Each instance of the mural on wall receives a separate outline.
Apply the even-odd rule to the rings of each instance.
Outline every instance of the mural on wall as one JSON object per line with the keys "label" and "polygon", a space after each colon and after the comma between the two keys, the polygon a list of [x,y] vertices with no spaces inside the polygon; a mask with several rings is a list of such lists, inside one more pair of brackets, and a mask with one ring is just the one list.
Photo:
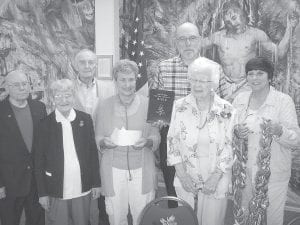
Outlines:
{"label": "mural on wall", "polygon": [[22,69],[29,76],[32,90],[32,97],[44,100],[48,106],[50,105],[44,95],[47,91],[47,85],[51,80],[62,77],[73,78],[75,73],[72,64],[73,55],[80,49],[87,48],[94,50],[95,40],[94,0],[0,0],[0,99],[3,99],[7,95],[3,86],[5,76],[11,71],[15,69]]}
{"label": "mural on wall", "polygon": [[[235,21],[224,18],[223,9],[223,4],[230,0],[148,0],[144,2],[144,32],[145,54],[147,61],[147,73],[149,81],[156,72],[156,67],[159,61],[172,57],[177,53],[173,43],[176,27],[186,21],[192,22],[198,26],[200,33],[203,38],[202,43],[203,47],[201,51],[202,55],[210,58],[220,63],[226,75],[233,80],[238,80],[244,73],[244,65],[248,60],[256,55],[263,55],[273,61],[276,67],[276,75],[273,84],[276,88],[288,94],[294,99],[298,116],[298,120],[300,123],[300,27],[299,23],[300,11],[300,0],[235,0],[243,10],[243,15],[232,15]],[[123,58],[127,58],[127,49],[131,25],[134,20],[134,13],[136,1],[124,0],[120,0],[120,54]],[[291,190],[289,193],[289,204],[300,208],[300,155],[294,157],[292,176],[290,184]],[[228,31],[236,22],[248,24],[246,30],[238,34],[234,34],[234,42],[228,36]],[[233,7],[237,7],[233,4],[225,4],[228,10]],[[234,97],[234,90],[231,91],[232,97]],[[237,87],[240,85],[236,82]]]}

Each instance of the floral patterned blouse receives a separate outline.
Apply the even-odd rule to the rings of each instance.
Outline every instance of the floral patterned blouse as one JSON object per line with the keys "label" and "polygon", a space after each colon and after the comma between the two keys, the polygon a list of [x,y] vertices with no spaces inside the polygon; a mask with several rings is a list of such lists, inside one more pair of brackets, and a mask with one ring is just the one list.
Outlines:
{"label": "floral patterned blouse", "polygon": [[222,179],[220,180],[216,191],[214,194],[214,198],[223,198],[228,191],[230,180],[230,172],[233,160],[233,156],[231,144],[233,128],[235,121],[235,111],[230,103],[222,99],[217,95],[215,93],[213,103],[210,111],[207,115],[207,121],[203,128],[203,120],[201,120],[200,112],[196,104],[196,100],[192,94],[190,94],[185,97],[175,101],[173,109],[171,121],[168,134],[167,145],[168,165],[174,165],[182,162],[186,171],[195,180],[202,178],[199,164],[198,145],[198,134],[201,129],[207,128],[208,132],[209,146],[207,150],[209,163],[210,165],[209,172],[212,173],[218,168],[224,172]]}

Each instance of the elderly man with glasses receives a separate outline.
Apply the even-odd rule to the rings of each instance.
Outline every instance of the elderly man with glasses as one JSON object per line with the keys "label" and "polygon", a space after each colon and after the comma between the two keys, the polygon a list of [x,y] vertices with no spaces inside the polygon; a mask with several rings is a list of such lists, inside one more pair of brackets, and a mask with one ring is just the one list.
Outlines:
{"label": "elderly man with glasses", "polygon": [[19,224],[23,208],[25,211],[26,225],[41,225],[45,224],[44,213],[43,208],[39,205],[35,180],[33,174],[33,160],[32,155],[33,149],[32,144],[37,132],[36,126],[39,120],[46,116],[46,109],[44,103],[29,99],[30,85],[27,77],[21,70],[16,70],[9,73],[5,79],[6,90],[8,93],[8,97],[0,103],[0,193],[0,219],[2,225],[14,225]]}

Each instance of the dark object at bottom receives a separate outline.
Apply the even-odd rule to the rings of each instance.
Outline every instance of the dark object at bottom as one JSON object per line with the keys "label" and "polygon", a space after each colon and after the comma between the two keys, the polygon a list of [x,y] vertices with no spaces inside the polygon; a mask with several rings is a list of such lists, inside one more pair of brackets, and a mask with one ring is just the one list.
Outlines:
{"label": "dark object at bottom", "polygon": [[[160,155],[160,164],[164,179],[167,193],[168,196],[172,196],[177,197],[175,189],[173,184],[174,180],[175,172],[175,167],[173,166],[167,166],[167,135],[169,127],[163,127],[160,133],[161,135],[161,142],[159,147]],[[178,205],[179,204],[175,201],[169,200],[168,203],[168,207],[171,208],[176,208]]]}

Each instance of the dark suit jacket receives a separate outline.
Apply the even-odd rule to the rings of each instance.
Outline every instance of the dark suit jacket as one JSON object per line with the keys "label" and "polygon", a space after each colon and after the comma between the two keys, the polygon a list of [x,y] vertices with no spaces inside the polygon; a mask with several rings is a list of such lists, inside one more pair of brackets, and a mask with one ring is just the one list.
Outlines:
{"label": "dark suit jacket", "polygon": [[[0,187],[5,186],[7,196],[24,196],[29,193],[33,175],[33,154],[29,152],[24,141],[8,98],[0,102]],[[46,116],[46,109],[44,104],[38,101],[28,99],[28,103],[30,108],[33,122],[33,140],[36,136],[36,129],[39,120]]]}
{"label": "dark suit jacket", "polygon": [[[64,162],[64,157],[62,125],[56,121],[55,111],[53,112],[39,123],[39,134],[35,144],[35,153],[34,157],[35,165],[35,171],[39,196],[49,196],[59,198],[63,197]],[[99,163],[96,143],[95,141],[93,123],[90,115],[80,111],[75,110],[76,114],[75,120],[71,122],[73,133],[74,143],[81,170],[82,193],[89,190],[93,187],[100,187]]]}

